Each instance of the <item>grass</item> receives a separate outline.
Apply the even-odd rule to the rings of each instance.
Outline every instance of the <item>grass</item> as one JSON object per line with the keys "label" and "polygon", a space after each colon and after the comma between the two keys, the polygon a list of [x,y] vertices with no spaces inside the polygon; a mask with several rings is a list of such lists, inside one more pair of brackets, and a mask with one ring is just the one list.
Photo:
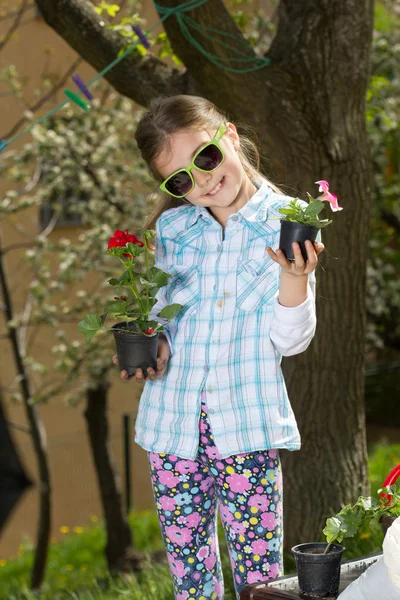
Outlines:
{"label": "grass", "polygon": [[[108,576],[103,551],[105,540],[104,528],[97,518],[93,516],[91,525],[86,527],[62,528],[66,538],[60,543],[52,543],[49,553],[45,582],[40,595],[40,600],[143,600],[173,600],[173,591],[168,566],[149,564],[148,568],[138,576],[132,575],[122,578]],[[17,557],[8,561],[0,561],[0,600],[37,600],[38,596],[29,591],[29,576],[33,558],[32,546],[26,539],[21,545]],[[393,445],[382,443],[369,448],[369,464],[371,488],[373,494],[380,487],[389,471],[400,462],[400,444]],[[137,549],[146,553],[163,547],[156,516],[153,510],[130,515],[129,519],[134,535]],[[376,552],[381,550],[383,537],[379,526],[374,526],[361,532],[357,538],[345,541],[344,560]],[[221,538],[221,550],[226,589],[225,600],[235,600],[228,556],[224,542]],[[292,557],[289,553],[285,557],[285,572],[293,572],[294,566]]]}

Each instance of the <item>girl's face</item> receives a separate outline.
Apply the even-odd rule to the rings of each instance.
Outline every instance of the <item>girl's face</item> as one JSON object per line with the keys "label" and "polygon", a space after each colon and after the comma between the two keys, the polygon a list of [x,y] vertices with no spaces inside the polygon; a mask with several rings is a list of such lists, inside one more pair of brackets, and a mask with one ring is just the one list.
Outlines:
{"label": "girl's face", "polygon": [[[235,126],[231,123],[227,123],[227,130],[220,141],[220,145],[223,150],[226,159],[212,172],[203,172],[193,168],[191,172],[196,185],[186,198],[191,204],[208,207],[217,213],[227,208],[229,213],[239,210],[251,196],[254,189],[243,168],[237,152],[239,148],[239,138]],[[170,137],[170,147],[163,150],[154,162],[154,166],[164,179],[174,172],[181,168],[186,168],[199,148],[215,137],[216,131],[201,130],[203,131],[181,130]],[[249,190],[249,183],[253,190]]]}

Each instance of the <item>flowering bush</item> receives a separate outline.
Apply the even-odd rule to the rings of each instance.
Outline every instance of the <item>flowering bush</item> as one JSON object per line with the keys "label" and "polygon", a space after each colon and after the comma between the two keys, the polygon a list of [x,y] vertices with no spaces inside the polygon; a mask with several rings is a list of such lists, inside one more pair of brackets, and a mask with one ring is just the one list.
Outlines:
{"label": "flowering bush", "polygon": [[[124,295],[114,296],[113,300],[108,302],[101,316],[89,314],[78,324],[79,331],[85,335],[86,341],[90,340],[100,329],[108,329],[103,326],[109,313],[113,319],[127,323],[134,322],[134,327],[120,329],[119,331],[148,336],[153,336],[164,329],[164,325],[154,320],[149,320],[149,315],[153,307],[157,302],[156,295],[159,289],[167,284],[171,275],[156,267],[149,267],[149,249],[148,242],[154,239],[155,232],[151,230],[144,231],[143,242],[127,231],[116,230],[109,240],[107,254],[118,258],[124,267],[122,275],[118,278],[112,278],[107,282],[120,294],[124,288],[128,290]],[[179,304],[172,304],[163,308],[157,316],[163,319],[165,324],[171,320],[183,306]],[[145,256],[145,272],[142,274],[134,270],[135,264],[134,260],[144,252]]]}
{"label": "flowering bush", "polygon": [[315,199],[307,192],[309,202],[306,208],[298,203],[298,198],[293,199],[286,208],[279,209],[279,212],[283,215],[285,220],[321,228],[325,227],[331,223],[332,221],[328,219],[320,220],[318,216],[325,206],[324,203],[325,201],[329,203],[332,211],[335,212],[343,209],[339,206],[337,196],[329,191],[329,186],[328,182],[324,180],[314,182],[319,185],[319,192],[323,193]]}

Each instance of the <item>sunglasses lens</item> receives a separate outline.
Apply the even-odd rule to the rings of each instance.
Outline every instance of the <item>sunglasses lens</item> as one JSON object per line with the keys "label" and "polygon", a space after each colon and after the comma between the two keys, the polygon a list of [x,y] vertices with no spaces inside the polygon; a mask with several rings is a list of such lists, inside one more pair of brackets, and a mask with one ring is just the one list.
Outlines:
{"label": "sunglasses lens", "polygon": [[217,168],[221,163],[223,159],[222,153],[218,147],[214,144],[209,144],[199,153],[195,160],[196,167],[205,171],[211,171]]}
{"label": "sunglasses lens", "polygon": [[188,194],[191,190],[193,186],[192,181],[190,177],[187,172],[181,171],[166,181],[165,186],[168,191],[172,194],[176,196],[184,196]]}

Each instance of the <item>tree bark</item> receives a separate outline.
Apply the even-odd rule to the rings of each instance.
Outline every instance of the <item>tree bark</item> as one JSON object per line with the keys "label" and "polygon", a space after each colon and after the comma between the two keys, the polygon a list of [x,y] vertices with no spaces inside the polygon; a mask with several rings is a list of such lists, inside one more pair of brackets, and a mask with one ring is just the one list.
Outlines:
{"label": "tree bark", "polygon": [[[8,332],[19,381],[22,396],[38,467],[39,485],[39,514],[34,561],[31,573],[31,589],[35,591],[39,590],[43,581],[45,573],[51,529],[52,506],[51,501],[51,480],[48,454],[46,444],[46,433],[37,407],[32,402],[31,384],[19,347],[16,329],[9,327]],[[11,321],[13,317],[13,312],[10,293],[8,285],[3,257],[3,251],[0,244],[0,287],[4,305],[6,321]]]}
{"label": "tree bark", "polygon": [[133,536],[128,522],[124,514],[122,498],[117,476],[109,448],[107,410],[107,396],[109,385],[107,381],[101,381],[95,389],[87,390],[87,406],[84,414],[86,419],[89,439],[97,477],[106,526],[107,538],[105,553],[110,572],[127,572],[140,570],[142,566],[142,558],[135,550],[133,546]]}
{"label": "tree bark", "polygon": [[[267,54],[272,63],[263,69],[243,74],[233,73],[215,66],[183,38],[176,18],[172,15],[163,23],[174,50],[188,70],[180,73],[141,69],[141,60],[134,56],[123,68],[134,77],[140,77],[140,84],[127,88],[116,69],[111,84],[134,100],[146,106],[153,90],[155,96],[161,87],[173,94],[182,92],[176,81],[192,81],[191,89],[215,102],[236,123],[247,123],[256,131],[261,148],[263,170],[279,185],[285,185],[291,196],[304,191],[315,192],[315,180],[328,179],[344,209],[322,236],[327,249],[322,268],[318,269],[317,301],[318,325],[316,337],[307,353],[284,361],[284,372],[303,441],[301,452],[283,453],[285,489],[285,543],[288,548],[295,543],[319,539],[326,516],[368,489],[364,402],[364,368],[366,257],[371,191],[369,146],[365,126],[365,96],[369,73],[369,56],[372,36],[373,0],[280,0],[278,31]],[[85,1],[37,0],[44,16],[54,13],[48,22],[69,42],[72,38],[80,55],[94,65],[93,55],[99,50],[104,61],[115,57],[118,43],[112,47],[104,30],[98,27],[98,36],[79,40],[71,31],[73,19],[84,13],[87,26],[95,27],[97,17],[88,15]],[[199,24],[243,38],[221,0],[212,0],[187,14]],[[221,55],[226,52],[215,41],[192,33],[208,52]],[[178,4],[178,0],[158,0],[158,4],[169,8]],[[254,52],[250,45],[245,52],[250,57]],[[155,82],[155,78],[165,79],[164,83]],[[147,59],[153,66],[157,59]],[[64,28],[60,27],[61,12]]]}

